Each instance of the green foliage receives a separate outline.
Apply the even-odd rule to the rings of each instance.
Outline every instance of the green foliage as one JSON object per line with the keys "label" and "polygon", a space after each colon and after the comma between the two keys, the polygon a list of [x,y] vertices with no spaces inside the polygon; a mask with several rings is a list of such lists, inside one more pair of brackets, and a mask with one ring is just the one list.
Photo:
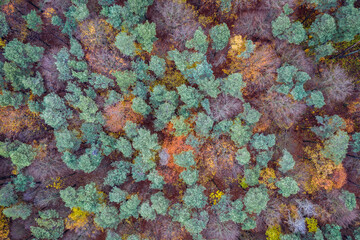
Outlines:
{"label": "green foliage", "polygon": [[57,146],[59,152],[70,151],[76,151],[80,148],[81,140],[78,138],[77,137],[79,134],[76,130],[70,131],[66,128],[63,128],[57,131],[54,131],[54,133],[56,140],[56,148]]}
{"label": "green foliage", "polygon": [[360,28],[359,24],[353,24],[360,22],[360,12],[359,8],[355,8],[354,5],[354,1],[348,1],[348,5],[340,7],[336,12],[335,14],[337,22],[337,32],[335,40],[336,42],[349,41],[353,40],[356,35],[360,33]]}
{"label": "green foliage", "polygon": [[38,16],[35,10],[31,10],[30,13],[23,17],[26,21],[27,22],[27,26],[28,28],[33,30],[38,33],[42,31],[42,25],[43,23],[40,16]]}
{"label": "green foliage", "polygon": [[284,173],[294,168],[295,164],[295,162],[291,154],[285,149],[284,148],[282,152],[283,154],[283,155],[279,162],[280,166],[279,170],[283,173]]}
{"label": "green foliage", "polygon": [[148,180],[152,182],[152,185],[151,183],[150,188],[155,189],[162,189],[164,184],[165,184],[163,176],[159,175],[157,171],[158,170],[153,169],[148,175]]}
{"label": "green foliage", "polygon": [[183,200],[186,206],[190,208],[197,208],[201,209],[202,208],[206,205],[206,201],[207,199],[203,192],[205,189],[206,188],[200,185],[194,185],[194,186],[187,188],[183,197]]}
{"label": "green foliage", "polygon": [[44,48],[40,47],[32,46],[30,43],[24,44],[17,39],[15,37],[15,39],[7,43],[5,47],[4,46],[5,53],[4,51],[4,56],[7,60],[12,61],[18,65],[20,67],[25,69],[26,68],[31,64],[37,62],[42,58],[44,50]]}
{"label": "green foliage", "polygon": [[156,193],[151,196],[151,201],[152,205],[151,208],[155,210],[157,214],[164,215],[165,215],[169,206],[169,202],[171,202],[163,196],[165,195],[161,192]]}
{"label": "green foliage", "polygon": [[71,47],[70,49],[70,53],[78,58],[79,60],[83,58],[84,56],[84,52],[83,52],[81,44],[74,38],[70,38],[70,43]]}
{"label": "green foliage", "polygon": [[155,114],[156,120],[155,118],[154,125],[156,130],[159,131],[165,128],[166,126],[170,121],[173,116],[174,115],[175,115],[176,106],[170,103],[166,102],[162,104],[156,109],[155,110]]}
{"label": "green foliage", "polygon": [[360,152],[360,132],[357,132],[352,135],[352,139],[353,141],[351,143],[352,148],[354,153]]}
{"label": "green foliage", "polygon": [[186,105],[187,108],[197,108],[203,96],[194,88],[190,86],[187,86],[184,84],[178,87],[177,88],[178,94],[180,95],[181,101],[183,101]]}
{"label": "green foliage", "polygon": [[[106,89],[110,87],[108,86],[114,86],[114,84],[113,80],[109,78],[102,75],[96,73],[92,73],[91,76],[90,80],[89,78],[89,83],[96,89]],[[109,97],[116,93],[115,91],[111,90],[110,89]]]}
{"label": "green foliage", "polygon": [[149,63],[149,70],[153,71],[157,77],[162,78],[164,75],[166,68],[166,63],[165,59],[163,59],[155,55],[153,55]]}
{"label": "green foliage", "polygon": [[291,92],[290,92],[294,99],[298,101],[302,100],[304,98],[308,95],[305,90],[303,84],[298,84],[300,85],[296,85]]}
{"label": "green foliage", "polygon": [[120,32],[116,37],[115,45],[124,55],[132,57],[135,56],[135,46],[134,42],[136,38],[135,36],[131,35],[126,35],[128,34],[124,32]]}
{"label": "green foliage", "polygon": [[182,171],[180,174],[180,176],[186,184],[190,186],[196,183],[198,179],[199,175],[199,171],[197,170],[191,169],[187,169],[189,170]]}
{"label": "green foliage", "polygon": [[335,19],[330,15],[326,13],[322,15],[318,15],[314,22],[310,25],[309,34],[313,37],[309,40],[308,45],[311,46],[323,44],[331,40],[336,32],[336,26]]}
{"label": "green foliage", "polygon": [[326,224],[325,231],[324,230],[324,235],[326,239],[337,240],[342,240],[342,236],[340,231],[341,229],[341,227],[337,225],[333,224]]}
{"label": "green foliage", "polygon": [[156,216],[155,210],[151,207],[149,201],[146,201],[142,203],[140,207],[139,212],[141,216],[142,217],[146,220],[155,220]]}
{"label": "green foliage", "polygon": [[196,164],[194,160],[194,156],[193,151],[189,150],[191,151],[184,151],[179,154],[175,154],[173,155],[175,162],[177,165],[182,167],[187,168]]}
{"label": "green foliage", "polygon": [[284,177],[286,178],[283,178],[279,181],[278,181],[274,184],[280,189],[279,192],[281,194],[285,197],[289,197],[290,195],[295,194],[300,190],[297,183],[293,178],[289,177]]}
{"label": "green foliage", "polygon": [[207,211],[204,210],[199,213],[192,213],[192,217],[185,222],[184,223],[185,229],[192,235],[193,239],[203,239],[202,235],[200,233],[205,229],[208,222],[209,218]]}
{"label": "green foliage", "polygon": [[119,215],[118,210],[116,207],[112,206],[104,206],[100,209],[99,213],[95,215],[94,221],[97,225],[103,228],[109,228],[116,229],[119,223],[120,223],[120,219]]}
{"label": "green foliage", "polygon": [[103,6],[108,6],[112,5],[115,1],[116,0],[98,0],[98,2],[101,6],[105,7]]}
{"label": "green foliage", "polygon": [[191,215],[190,209],[186,207],[185,206],[178,203],[177,203],[173,205],[172,205],[169,211],[169,215],[172,217],[172,221],[179,222],[183,224],[188,220],[190,219]]}
{"label": "green foliage", "polygon": [[150,134],[152,133],[148,130],[143,128],[141,128],[137,130],[138,134],[133,140],[133,147],[137,150],[159,150],[160,148],[158,141],[157,134]]}
{"label": "green foliage", "polygon": [[5,90],[2,90],[2,94],[0,96],[0,105],[3,106],[14,106],[15,109],[19,109],[19,107],[25,104],[26,99],[25,99],[26,97],[27,96],[20,92],[13,92]]}
{"label": "green foliage", "polygon": [[147,116],[152,110],[150,106],[141,98],[139,97],[137,97],[132,100],[132,110],[133,108],[134,112],[139,113],[144,116]]}
{"label": "green foliage", "polygon": [[86,0],[71,0],[71,1],[74,5],[70,7],[69,14],[78,21],[80,22],[86,19],[89,15],[89,11],[86,4],[87,4],[88,1]]}
{"label": "green foliage", "polygon": [[248,192],[246,194],[244,198],[244,204],[248,213],[254,213],[259,214],[261,211],[266,209],[267,203],[269,201],[269,197],[267,191],[267,189],[263,187],[258,187],[256,188],[250,188]]}
{"label": "green foliage", "polygon": [[83,120],[90,123],[98,123],[103,124],[104,122],[101,112],[98,112],[98,107],[95,102],[95,101],[90,98],[91,97],[86,97],[82,95],[79,98],[79,102],[77,103],[75,107],[79,108],[81,112],[80,111],[79,118]]}
{"label": "green foliage", "polygon": [[241,147],[248,143],[250,140],[252,133],[250,130],[250,127],[247,125],[242,125],[241,121],[238,119],[237,118],[234,122],[234,123],[230,128],[230,132],[231,140],[232,140],[239,146],[237,147]]}
{"label": "green foliage", "polygon": [[350,192],[346,190],[342,190],[342,196],[340,198],[344,201],[346,208],[350,211],[354,210],[356,207],[356,198],[355,194]]}
{"label": "green foliage", "polygon": [[332,135],[329,139],[324,142],[324,149],[321,151],[325,158],[331,159],[337,165],[339,165],[346,156],[347,151],[349,143],[349,139],[350,139],[348,135],[345,131],[339,130],[336,134]]}
{"label": "green foliage", "polygon": [[109,171],[107,176],[104,180],[104,185],[117,186],[122,184],[126,181],[127,177],[127,174],[130,173],[130,163],[123,161],[112,162],[111,166],[115,167],[117,169],[111,170]]}
{"label": "green foliage", "polygon": [[280,236],[280,240],[301,240],[301,238],[296,234],[285,234]]}
{"label": "green foliage", "polygon": [[260,176],[260,168],[257,166],[256,165],[253,169],[248,168],[244,170],[244,175],[246,183],[247,184],[250,186],[254,186],[258,184],[259,182],[258,180]]}
{"label": "green foliage", "polygon": [[324,240],[323,234],[321,230],[318,228],[314,235],[314,239],[317,240]]}
{"label": "green foliage", "polygon": [[274,152],[272,151],[263,151],[259,153],[256,157],[256,161],[259,167],[267,167],[268,162],[270,161],[272,157]]}
{"label": "green foliage", "polygon": [[[107,231],[106,239],[104,240],[122,240],[122,238],[116,233],[111,231]],[[107,0],[102,0],[105,1]],[[114,0],[110,0],[112,1]]]}
{"label": "green foliage", "polygon": [[310,93],[310,97],[306,100],[306,104],[309,106],[314,106],[316,108],[322,108],[325,104],[324,97],[321,91],[313,91]]}
{"label": "green foliage", "polygon": [[195,32],[193,38],[190,40],[186,41],[185,46],[190,49],[194,48],[197,51],[204,54],[207,52],[208,46],[208,42],[207,37],[204,33],[201,27],[199,27]]}
{"label": "green foliage", "polygon": [[245,59],[248,59],[254,51],[256,46],[251,40],[246,40],[245,44],[246,50],[241,53],[238,57],[241,57]]}
{"label": "green foliage", "polygon": [[151,93],[150,100],[150,102],[153,108],[158,108],[161,104],[165,103],[169,103],[174,106],[177,106],[178,104],[178,96],[176,92],[174,91],[167,91],[164,85],[156,85],[153,89]]}
{"label": "green foliage", "polygon": [[6,15],[2,12],[0,12],[0,38],[1,38],[5,37],[8,33],[9,30],[9,26],[6,20]]}
{"label": "green foliage", "polygon": [[136,28],[134,29],[134,33],[136,37],[136,39],[141,45],[142,49],[150,53],[152,53],[151,52],[153,48],[153,43],[158,39],[155,37],[156,33],[156,25],[154,22],[150,23],[147,20],[146,22],[142,24],[138,24]]}
{"label": "green foliage", "polygon": [[252,147],[253,147],[257,150],[267,150],[275,145],[275,143],[276,139],[274,134],[270,134],[266,136],[263,134],[256,133],[253,137],[251,141]]}
{"label": "green foliage", "polygon": [[32,210],[32,206],[27,204],[21,203],[17,205],[13,205],[13,206],[9,208],[5,208],[3,211],[3,214],[7,217],[11,218],[14,220],[20,218],[23,220],[26,220],[31,214]]}
{"label": "green foliage", "polygon": [[77,190],[72,187],[68,187],[64,190],[60,190],[60,196],[65,203],[65,206],[71,208],[78,207],[85,211],[97,213],[101,210],[102,205],[100,202],[101,197],[102,199],[102,194],[98,192],[98,191],[95,186],[95,182],[92,182],[84,186],[79,187]]}
{"label": "green foliage", "polygon": [[301,23],[299,22],[291,22],[289,17],[283,13],[281,13],[278,18],[277,18],[273,21],[272,22],[272,32],[274,36],[279,38],[280,39],[285,40],[285,39],[289,41],[289,43],[292,43],[299,44],[305,40],[306,38],[306,32]]}
{"label": "green foliage", "polygon": [[120,218],[123,219],[127,219],[132,216],[136,218],[138,218],[139,214],[138,212],[139,210],[139,205],[141,201],[139,200],[138,195],[132,195],[129,199],[120,206]]}
{"label": "green foliage", "polygon": [[29,188],[33,188],[35,185],[34,178],[31,176],[27,176],[22,173],[20,173],[15,176],[17,177],[13,179],[14,184],[16,192],[24,192]]}
{"label": "green foliage", "polygon": [[45,93],[44,81],[40,73],[38,72],[36,72],[36,76],[32,77],[23,77],[22,80],[23,87],[31,90],[33,95],[41,96],[44,92]]}
{"label": "green foliage", "polygon": [[221,88],[222,92],[226,93],[241,100],[243,100],[242,94],[242,90],[246,85],[246,84],[242,79],[242,75],[239,73],[235,73],[228,76],[228,77],[221,82]]}
{"label": "green foliage", "polygon": [[40,218],[36,218],[35,220],[39,226],[40,227],[37,227],[31,226],[30,229],[33,236],[38,239],[47,239],[54,240],[58,239],[62,237],[64,232],[64,220],[60,218],[58,213],[54,210],[47,210],[43,211],[39,211],[39,214]]}
{"label": "green foliage", "polygon": [[197,133],[203,136],[209,136],[211,130],[213,126],[214,122],[209,116],[202,112],[198,113],[196,121],[195,130]]}
{"label": "green foliage", "polygon": [[64,47],[55,55],[53,55],[54,59],[56,60],[55,64],[59,73],[59,79],[63,81],[66,81],[71,79],[72,77],[69,66],[68,64],[70,55],[69,54],[68,50]]}
{"label": "green foliage", "polygon": [[28,75],[24,73],[24,71],[19,68],[15,63],[11,62],[5,62],[3,66],[3,70],[5,74],[5,81],[10,82],[12,86],[15,91],[21,90],[24,88],[23,83],[23,79],[25,79],[29,76]]}
{"label": "green foliage", "polygon": [[178,117],[174,117],[171,119],[171,123],[172,123],[175,130],[174,135],[177,136],[184,136],[188,135],[191,131],[190,125],[189,124],[185,122],[185,118],[182,116]]}
{"label": "green foliage", "polygon": [[211,77],[209,78],[200,78],[197,80],[197,84],[198,84],[200,90],[204,92],[209,96],[213,98],[215,98],[220,94],[219,85],[220,87],[220,82],[219,80],[214,78],[215,77]]}
{"label": "green foliage", "polygon": [[230,31],[227,25],[228,24],[223,23],[219,25],[217,25],[215,26],[210,29],[209,33],[212,40],[212,47],[217,51],[219,51],[223,49],[227,46],[230,36]]}
{"label": "green foliage", "polygon": [[82,135],[82,139],[87,141],[85,142],[93,144],[98,140],[99,136],[99,133],[102,132],[102,129],[100,124],[90,123],[86,122],[84,123],[83,123],[81,127]]}
{"label": "green foliage", "polygon": [[326,44],[322,45],[316,47],[315,50],[316,57],[316,61],[318,61],[322,58],[332,54],[337,50],[332,46],[331,42]]}
{"label": "green foliage", "polygon": [[109,194],[109,201],[112,202],[117,203],[121,203],[125,201],[128,194],[124,191],[117,187],[113,187]]}
{"label": "green foliage", "polygon": [[336,132],[340,129],[345,129],[346,125],[345,121],[340,117],[337,115],[330,116],[326,115],[324,117],[320,116],[316,116],[316,119],[320,126],[311,127],[311,131],[313,132],[319,137],[323,140],[329,138]]}
{"label": "green foliage", "polygon": [[134,85],[136,82],[136,74],[132,71],[124,70],[126,71],[118,71],[111,74],[115,77],[116,77],[116,81],[120,88],[122,92],[127,92],[127,91],[130,86],[134,86]]}
{"label": "green foliage", "polygon": [[244,222],[241,229],[246,231],[251,230],[255,228],[256,228],[256,222],[255,220],[251,218],[246,218]]}
{"label": "green foliage", "polygon": [[237,160],[239,164],[244,165],[248,164],[250,160],[251,156],[249,152],[246,147],[239,149],[236,154],[236,160]]}
{"label": "green foliage", "polygon": [[37,154],[35,150],[36,149],[33,149],[31,145],[29,145],[19,142],[16,147],[9,152],[9,155],[13,164],[16,165],[19,170],[30,165],[34,159]]}
{"label": "green foliage", "polygon": [[17,195],[15,193],[14,189],[14,185],[9,183],[5,185],[0,189],[0,206],[7,207],[8,207],[16,203],[17,203],[18,199]]}

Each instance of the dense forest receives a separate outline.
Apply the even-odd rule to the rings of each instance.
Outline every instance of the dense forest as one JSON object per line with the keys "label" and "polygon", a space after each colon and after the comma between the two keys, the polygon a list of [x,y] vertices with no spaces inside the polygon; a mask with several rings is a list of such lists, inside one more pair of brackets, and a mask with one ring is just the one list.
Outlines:
{"label": "dense forest", "polygon": [[360,0],[349,0],[0,0],[0,239],[5,240],[80,240],[91,239],[114,240],[203,240],[360,240],[360,212],[358,202],[360,196]]}

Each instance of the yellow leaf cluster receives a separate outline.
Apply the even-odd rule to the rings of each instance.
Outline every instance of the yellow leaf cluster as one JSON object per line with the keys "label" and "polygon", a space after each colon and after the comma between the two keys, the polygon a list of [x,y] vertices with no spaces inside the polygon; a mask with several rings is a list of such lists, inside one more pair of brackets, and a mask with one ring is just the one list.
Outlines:
{"label": "yellow leaf cluster", "polygon": [[50,184],[46,186],[46,188],[50,188],[61,189],[64,187],[63,182],[63,180],[59,177],[55,177],[57,178],[51,178],[53,182]]}
{"label": "yellow leaf cluster", "polygon": [[80,208],[74,207],[72,210],[71,214],[69,214],[67,219],[65,219],[65,225],[67,229],[74,229],[83,228],[89,221],[88,216],[89,218],[90,213],[86,211],[82,211]]}
{"label": "yellow leaf cluster", "polygon": [[232,59],[236,59],[238,55],[239,55],[246,50],[246,45],[245,47],[246,39],[244,38],[240,35],[235,35],[234,37],[230,38],[230,49],[228,53],[228,56]]}
{"label": "yellow leaf cluster", "polygon": [[268,189],[276,189],[275,182],[276,177],[274,169],[270,168],[266,168],[262,170],[261,170],[260,174],[260,178],[259,182],[260,184],[264,184],[266,185]]}
{"label": "yellow leaf cluster", "polygon": [[281,229],[280,225],[277,225],[269,227],[265,233],[267,237],[266,239],[269,240],[280,240],[281,230]]}
{"label": "yellow leaf cluster", "polygon": [[305,219],[307,224],[308,230],[310,232],[316,232],[318,228],[317,221],[316,219],[312,218],[307,218]]}
{"label": "yellow leaf cluster", "polygon": [[221,199],[222,195],[223,195],[225,194],[221,191],[218,190],[214,193],[210,193],[209,198],[210,196],[210,200],[214,206],[215,205],[216,205],[219,200]]}

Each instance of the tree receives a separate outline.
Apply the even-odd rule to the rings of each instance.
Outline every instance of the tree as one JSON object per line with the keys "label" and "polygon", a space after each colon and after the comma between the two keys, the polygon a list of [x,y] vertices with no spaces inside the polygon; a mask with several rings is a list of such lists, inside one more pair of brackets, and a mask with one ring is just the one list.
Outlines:
{"label": "tree", "polygon": [[137,130],[138,135],[133,139],[133,147],[137,150],[141,150],[139,151],[146,150],[159,150],[160,148],[158,141],[157,134],[151,134],[151,133],[148,129],[142,128],[141,128]]}
{"label": "tree", "polygon": [[59,79],[63,81],[66,81],[71,79],[72,77],[69,66],[69,58],[70,56],[68,51],[67,48],[63,47],[56,55],[53,55],[54,59],[56,60],[55,64],[57,69],[59,73]]}
{"label": "tree", "polygon": [[67,126],[67,118],[71,117],[73,112],[69,109],[68,109],[63,100],[59,96],[54,93],[50,93],[44,97],[44,101],[43,105],[46,106],[44,110],[40,115],[44,120],[46,124],[50,125],[52,127],[56,130],[61,128]]}
{"label": "tree", "polygon": [[62,237],[64,232],[64,222],[56,211],[51,209],[52,210],[39,211],[39,214],[40,218],[36,218],[35,220],[39,226],[40,227],[36,227],[32,226],[30,228],[32,235],[38,239],[47,239],[54,240],[58,239]]}
{"label": "tree", "polygon": [[179,166],[186,168],[188,168],[196,164],[194,160],[194,156],[193,151],[184,151],[179,154],[174,154],[174,157],[173,155],[176,164]]}
{"label": "tree", "polygon": [[260,170],[259,166],[255,166],[254,168],[248,168],[244,170],[244,176],[245,180],[249,187],[250,186],[254,186],[258,184],[259,182],[258,180],[260,176]]}
{"label": "tree", "polygon": [[141,201],[139,199],[137,194],[133,195],[125,202],[120,206],[120,219],[127,219],[132,216],[136,218],[138,218],[139,214],[138,212],[139,210],[139,205]]}
{"label": "tree", "polygon": [[242,90],[246,85],[246,84],[242,79],[242,75],[239,73],[236,73],[229,75],[227,78],[222,80],[221,85],[222,92],[226,93],[241,100],[243,100],[242,94]]}
{"label": "tree", "polygon": [[196,132],[203,136],[207,136],[209,135],[214,123],[214,122],[209,116],[202,112],[199,112],[197,116],[195,130]]}
{"label": "tree", "polygon": [[196,183],[198,179],[199,175],[199,171],[197,170],[191,169],[187,169],[189,170],[182,171],[180,174],[180,176],[186,184],[190,186]]}
{"label": "tree", "polygon": [[42,30],[42,25],[43,23],[40,16],[38,16],[35,10],[31,10],[30,13],[22,17],[26,20],[27,24],[27,27],[35,31],[40,33]]}
{"label": "tree", "polygon": [[360,132],[357,132],[352,135],[352,139],[353,141],[351,143],[352,148],[354,153],[360,152]]}
{"label": "tree", "polygon": [[31,214],[32,210],[32,206],[27,204],[21,203],[17,205],[13,205],[12,207],[6,208],[2,211],[5,216],[10,218],[10,216],[13,220],[15,219],[22,218],[20,219],[26,220]]}
{"label": "tree", "polygon": [[134,42],[136,38],[135,36],[131,35],[126,35],[128,34],[124,32],[120,32],[116,37],[116,40],[115,45],[124,55],[132,57],[135,55],[135,47]]}
{"label": "tree", "polygon": [[0,206],[7,207],[8,207],[16,203],[17,203],[18,199],[17,195],[15,193],[14,189],[14,185],[9,183],[5,185],[0,189]]}
{"label": "tree", "polygon": [[199,91],[194,88],[190,86],[187,86],[184,84],[178,87],[177,86],[177,91],[180,96],[182,102],[183,101],[185,103],[187,108],[196,108],[198,107],[200,102],[203,97],[199,92]]}
{"label": "tree", "polygon": [[201,27],[199,27],[195,32],[193,38],[190,40],[186,41],[185,46],[190,49],[194,48],[197,51],[204,54],[207,52],[208,46],[208,42],[207,37],[204,33]]}
{"label": "tree", "polygon": [[310,96],[306,101],[306,104],[309,106],[314,106],[316,108],[322,108],[325,104],[324,97],[321,91],[311,91]]}
{"label": "tree", "polygon": [[199,208],[199,209],[203,208],[206,204],[206,197],[203,192],[205,189],[206,188],[200,185],[195,185],[191,187],[186,189],[186,191],[183,197],[183,200],[186,206],[190,208]]}
{"label": "tree", "polygon": [[142,217],[146,220],[155,220],[156,216],[155,210],[151,207],[149,201],[146,201],[142,203],[140,207],[139,212],[141,216]]}
{"label": "tree", "polygon": [[234,123],[230,128],[230,132],[231,140],[232,140],[240,147],[241,147],[248,143],[250,140],[252,134],[248,125],[242,125],[240,119],[235,119]]}
{"label": "tree", "polygon": [[173,126],[175,129],[174,135],[178,137],[180,136],[184,136],[188,135],[191,131],[190,125],[186,122],[185,123],[185,118],[182,116],[178,117],[173,117],[171,120],[171,124],[172,122]]}
{"label": "tree", "polygon": [[124,191],[117,187],[113,187],[109,194],[109,201],[112,202],[117,203],[121,203],[125,201],[128,194]]}
{"label": "tree", "polygon": [[279,170],[283,173],[284,173],[294,168],[295,164],[295,162],[291,154],[285,149],[284,148],[282,152],[283,154],[283,155],[279,162],[280,166]]}
{"label": "tree", "polygon": [[57,146],[59,152],[70,151],[77,151],[80,147],[81,143],[81,139],[78,138],[79,132],[75,131],[77,130],[70,131],[66,128],[63,128],[59,130],[54,132],[54,133],[56,140],[56,148]]}
{"label": "tree", "polygon": [[7,60],[12,61],[18,65],[20,67],[24,69],[28,67],[28,65],[37,62],[42,58],[44,50],[44,48],[40,47],[32,46],[30,43],[24,44],[17,39],[15,37],[15,39],[9,42],[4,48],[5,50],[4,55]]}
{"label": "tree", "polygon": [[147,20],[146,22],[142,24],[138,24],[136,28],[134,29],[134,33],[136,37],[136,39],[141,45],[143,50],[147,51],[150,54],[153,48],[153,43],[158,39],[155,37],[156,33],[156,25],[154,22],[150,23]]}
{"label": "tree", "polygon": [[354,210],[356,207],[356,198],[355,194],[350,192],[346,190],[342,190],[342,196],[340,197],[344,203],[347,209],[350,211]]}
{"label": "tree", "polygon": [[98,113],[98,107],[95,101],[89,97],[86,97],[82,95],[79,98],[79,102],[74,106],[78,108],[79,108],[81,112],[80,111],[79,117],[80,115],[80,119],[87,121],[85,122],[93,123],[97,123],[104,124],[104,120],[102,115],[99,111]]}
{"label": "tree", "polygon": [[40,73],[40,72],[37,71],[35,77],[22,77],[22,83],[24,87],[25,88],[30,89],[33,95],[41,96],[44,92],[45,93],[44,81]]}
{"label": "tree", "polygon": [[326,158],[330,159],[337,165],[339,165],[345,157],[346,155],[349,143],[349,139],[350,139],[348,135],[345,131],[339,130],[339,131],[324,142],[324,148],[321,152],[324,156]]}
{"label": "tree", "polygon": [[132,71],[131,71],[125,70],[127,71],[118,71],[111,74],[115,77],[116,77],[116,81],[120,88],[122,92],[127,92],[127,91],[130,86],[134,86],[136,82],[136,74]]}
{"label": "tree", "polygon": [[250,160],[251,156],[249,152],[246,147],[242,148],[241,148],[237,151],[236,156],[236,160],[237,160],[239,164],[244,165],[248,164]]}
{"label": "tree", "polygon": [[309,41],[308,45],[311,46],[320,45],[325,43],[331,40],[336,33],[336,26],[335,19],[330,15],[326,13],[322,15],[318,15],[314,22],[311,24],[310,28],[309,33],[312,37]]}
{"label": "tree", "polygon": [[102,207],[102,205],[100,201],[102,199],[103,195],[96,189],[95,184],[96,183],[92,182],[84,186],[79,187],[77,190],[72,187],[68,187],[64,190],[60,190],[60,196],[65,203],[65,206],[71,208],[78,207],[84,211],[98,213]]}
{"label": "tree", "polygon": [[290,195],[295,194],[300,190],[297,183],[293,178],[289,177],[286,177],[275,183],[276,186],[280,189],[279,192],[281,194],[285,197],[289,197]]}
{"label": "tree", "polygon": [[161,78],[165,76],[164,75],[166,68],[166,63],[165,59],[163,59],[155,55],[154,55],[150,57],[152,58],[151,59],[149,63],[149,70],[153,71],[157,77]]}
{"label": "tree", "polygon": [[297,21],[292,23],[286,13],[282,13],[273,21],[272,22],[272,32],[274,36],[280,38],[278,39],[288,40],[290,44],[291,43],[299,44],[305,40],[306,36],[306,32],[301,23]]}
{"label": "tree", "polygon": [[124,156],[124,157],[128,158],[132,156],[133,152],[133,150],[130,142],[126,139],[122,137],[118,138],[115,145],[115,149],[119,150]]}
{"label": "tree", "polygon": [[114,186],[123,184],[126,180],[127,178],[127,174],[130,173],[130,163],[123,161],[112,162],[111,166],[115,167],[117,169],[111,170],[109,171],[106,178],[104,180],[104,185],[107,185]]}
{"label": "tree", "polygon": [[170,200],[169,200],[164,196],[163,192],[157,192],[157,193],[152,195],[151,197],[151,201],[152,205],[151,207],[155,210],[157,214],[164,215],[165,215],[169,206]]}
{"label": "tree", "polygon": [[335,224],[326,224],[325,228],[324,235],[326,239],[339,240],[343,239],[342,238],[341,231],[340,233],[341,227]]}
{"label": "tree", "polygon": [[33,188],[35,185],[34,178],[31,176],[27,176],[22,173],[20,173],[15,176],[17,177],[13,179],[14,184],[16,192],[24,192],[29,188]]}
{"label": "tree", "polygon": [[266,209],[267,203],[269,201],[269,197],[267,191],[267,189],[263,187],[258,187],[256,188],[250,188],[248,192],[246,194],[244,198],[244,204],[248,213],[254,213],[259,214],[261,211]]}
{"label": "tree", "polygon": [[37,154],[35,150],[33,149],[31,145],[29,145],[19,142],[17,147],[16,147],[9,152],[9,155],[13,164],[16,165],[19,170],[30,165],[35,158],[35,157]]}
{"label": "tree", "polygon": [[80,22],[86,19],[89,15],[89,11],[86,4],[88,3],[88,0],[71,0],[71,1],[74,5],[70,7],[69,14],[78,21]]}
{"label": "tree", "polygon": [[141,98],[139,97],[137,97],[132,100],[132,110],[133,108],[134,112],[139,113],[144,116],[147,116],[152,110],[150,106]]}
{"label": "tree", "polygon": [[2,38],[7,35],[9,30],[9,26],[6,20],[6,19],[5,15],[6,16],[2,11],[0,14],[0,38]]}
{"label": "tree", "polygon": [[99,212],[100,213],[97,213],[94,219],[94,222],[99,226],[103,228],[109,228],[116,229],[120,222],[120,218],[119,215],[118,210],[116,207],[112,206],[102,206],[102,207]]}
{"label": "tree", "polygon": [[200,233],[205,229],[208,222],[209,218],[207,211],[204,210],[199,213],[193,213],[191,217],[191,218],[184,222],[185,229],[193,236],[193,239],[203,239],[202,235]]}
{"label": "tree", "polygon": [[261,133],[261,134],[256,133],[253,137],[251,141],[252,146],[257,150],[267,150],[275,145],[275,139],[276,139],[274,134],[270,134],[266,136]]}
{"label": "tree", "polygon": [[330,116],[326,115],[322,116],[316,116],[317,123],[321,125],[319,126],[311,127],[311,131],[315,133],[318,137],[323,140],[327,139],[334,135],[339,129],[344,130],[345,130],[346,126],[345,122],[342,118],[337,115]]}
{"label": "tree", "polygon": [[348,41],[352,41],[356,35],[360,33],[360,26],[357,24],[353,24],[360,21],[360,11],[359,9],[354,7],[354,1],[348,0],[346,6],[342,6],[336,11],[335,15],[337,22],[337,33],[335,39],[336,42]]}
{"label": "tree", "polygon": [[79,60],[83,58],[84,56],[84,52],[83,52],[81,44],[74,38],[70,38],[70,43],[71,47],[70,49],[70,53],[78,58]]}
{"label": "tree", "polygon": [[116,233],[111,231],[107,231],[106,240],[122,240],[122,238]]}
{"label": "tree", "polygon": [[212,27],[209,32],[211,38],[213,42],[212,43],[212,47],[217,51],[219,51],[223,49],[227,46],[230,36],[230,31],[227,25],[228,24],[223,23],[222,24]]}

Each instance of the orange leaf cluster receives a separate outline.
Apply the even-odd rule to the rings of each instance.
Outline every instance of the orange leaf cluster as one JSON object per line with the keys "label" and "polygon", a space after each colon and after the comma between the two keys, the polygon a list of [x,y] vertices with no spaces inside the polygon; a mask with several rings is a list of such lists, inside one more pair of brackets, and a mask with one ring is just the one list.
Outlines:
{"label": "orange leaf cluster", "polygon": [[141,123],[144,117],[140,114],[136,113],[132,110],[132,104],[130,100],[125,100],[120,102],[119,101],[116,105],[107,107],[106,106],[104,115],[106,120],[106,125],[105,125],[108,130],[112,132],[118,132],[124,129],[126,122],[127,121],[131,121],[135,123]]}

